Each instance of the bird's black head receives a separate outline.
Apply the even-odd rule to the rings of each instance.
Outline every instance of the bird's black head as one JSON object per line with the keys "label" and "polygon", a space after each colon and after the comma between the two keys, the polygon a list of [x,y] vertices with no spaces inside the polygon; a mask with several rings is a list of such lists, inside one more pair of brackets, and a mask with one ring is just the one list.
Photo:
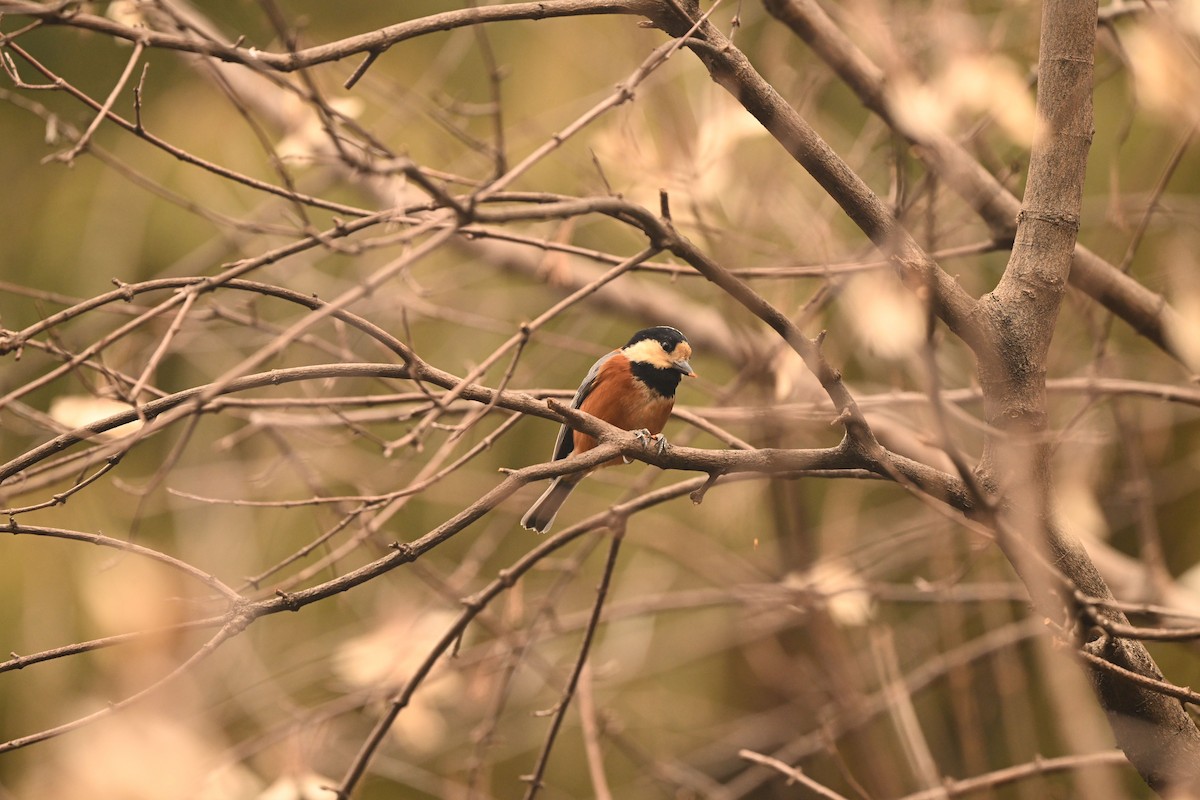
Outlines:
{"label": "bird's black head", "polygon": [[667,326],[656,326],[641,330],[634,334],[622,349],[628,348],[642,341],[651,340],[658,342],[666,353],[673,353],[676,347],[681,343],[687,344],[687,338],[682,332],[675,328]]}
{"label": "bird's black head", "polygon": [[666,397],[672,397],[682,376],[696,377],[689,362],[692,352],[691,347],[683,333],[672,327],[658,326],[638,331],[621,350],[628,359],[634,375],[646,385]]}

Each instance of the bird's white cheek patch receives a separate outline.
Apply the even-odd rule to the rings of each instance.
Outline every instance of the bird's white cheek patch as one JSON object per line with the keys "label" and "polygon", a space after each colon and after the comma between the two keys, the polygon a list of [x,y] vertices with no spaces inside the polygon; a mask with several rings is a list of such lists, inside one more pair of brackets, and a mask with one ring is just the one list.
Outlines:
{"label": "bird's white cheek patch", "polygon": [[672,364],[672,357],[663,350],[661,344],[654,340],[649,339],[640,341],[623,351],[630,361],[645,363],[662,368],[670,368]]}

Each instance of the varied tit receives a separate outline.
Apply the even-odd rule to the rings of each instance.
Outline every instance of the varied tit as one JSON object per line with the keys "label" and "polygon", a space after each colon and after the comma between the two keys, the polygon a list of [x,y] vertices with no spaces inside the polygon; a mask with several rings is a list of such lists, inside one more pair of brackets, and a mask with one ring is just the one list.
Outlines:
{"label": "varied tit", "polygon": [[[689,363],[692,352],[691,347],[683,333],[673,327],[659,326],[638,331],[623,347],[604,356],[593,365],[572,400],[571,407],[579,409],[620,428],[637,432],[648,441],[654,438],[661,453],[666,447],[666,441],[661,433],[674,405],[675,391],[683,376],[696,377]],[[520,522],[524,528],[540,532],[547,532],[564,500],[587,473],[574,473],[555,478],[547,490],[533,505]],[[563,424],[556,441],[551,460],[560,460],[595,447],[598,442],[592,437]],[[607,466],[623,462],[619,457],[599,466]]]}

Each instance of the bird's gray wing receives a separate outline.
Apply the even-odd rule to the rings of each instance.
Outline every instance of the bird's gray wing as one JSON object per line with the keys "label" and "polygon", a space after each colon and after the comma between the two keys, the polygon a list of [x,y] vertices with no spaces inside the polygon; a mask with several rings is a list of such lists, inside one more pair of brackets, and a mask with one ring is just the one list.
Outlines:
{"label": "bird's gray wing", "polygon": [[[614,350],[599,359],[590,369],[574,396],[570,405],[573,408],[579,408],[592,389],[601,367],[620,351]],[[564,424],[560,430],[553,451],[552,460],[560,460],[569,456],[573,450],[574,442],[571,428]]]}

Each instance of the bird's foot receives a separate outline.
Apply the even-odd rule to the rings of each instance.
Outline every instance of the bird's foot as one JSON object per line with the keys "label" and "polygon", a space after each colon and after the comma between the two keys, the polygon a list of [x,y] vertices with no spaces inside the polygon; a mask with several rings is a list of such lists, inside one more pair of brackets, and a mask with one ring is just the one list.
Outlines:
{"label": "bird's foot", "polygon": [[[652,440],[653,436],[648,429],[643,428],[631,431],[635,438],[643,447],[648,447]],[[623,455],[622,458],[624,464],[633,463],[630,457]]]}
{"label": "bird's foot", "polygon": [[666,437],[660,433],[652,435],[648,429],[643,428],[633,432],[635,436],[642,445],[647,448],[653,446],[658,454],[662,455],[668,447],[668,443]]}

